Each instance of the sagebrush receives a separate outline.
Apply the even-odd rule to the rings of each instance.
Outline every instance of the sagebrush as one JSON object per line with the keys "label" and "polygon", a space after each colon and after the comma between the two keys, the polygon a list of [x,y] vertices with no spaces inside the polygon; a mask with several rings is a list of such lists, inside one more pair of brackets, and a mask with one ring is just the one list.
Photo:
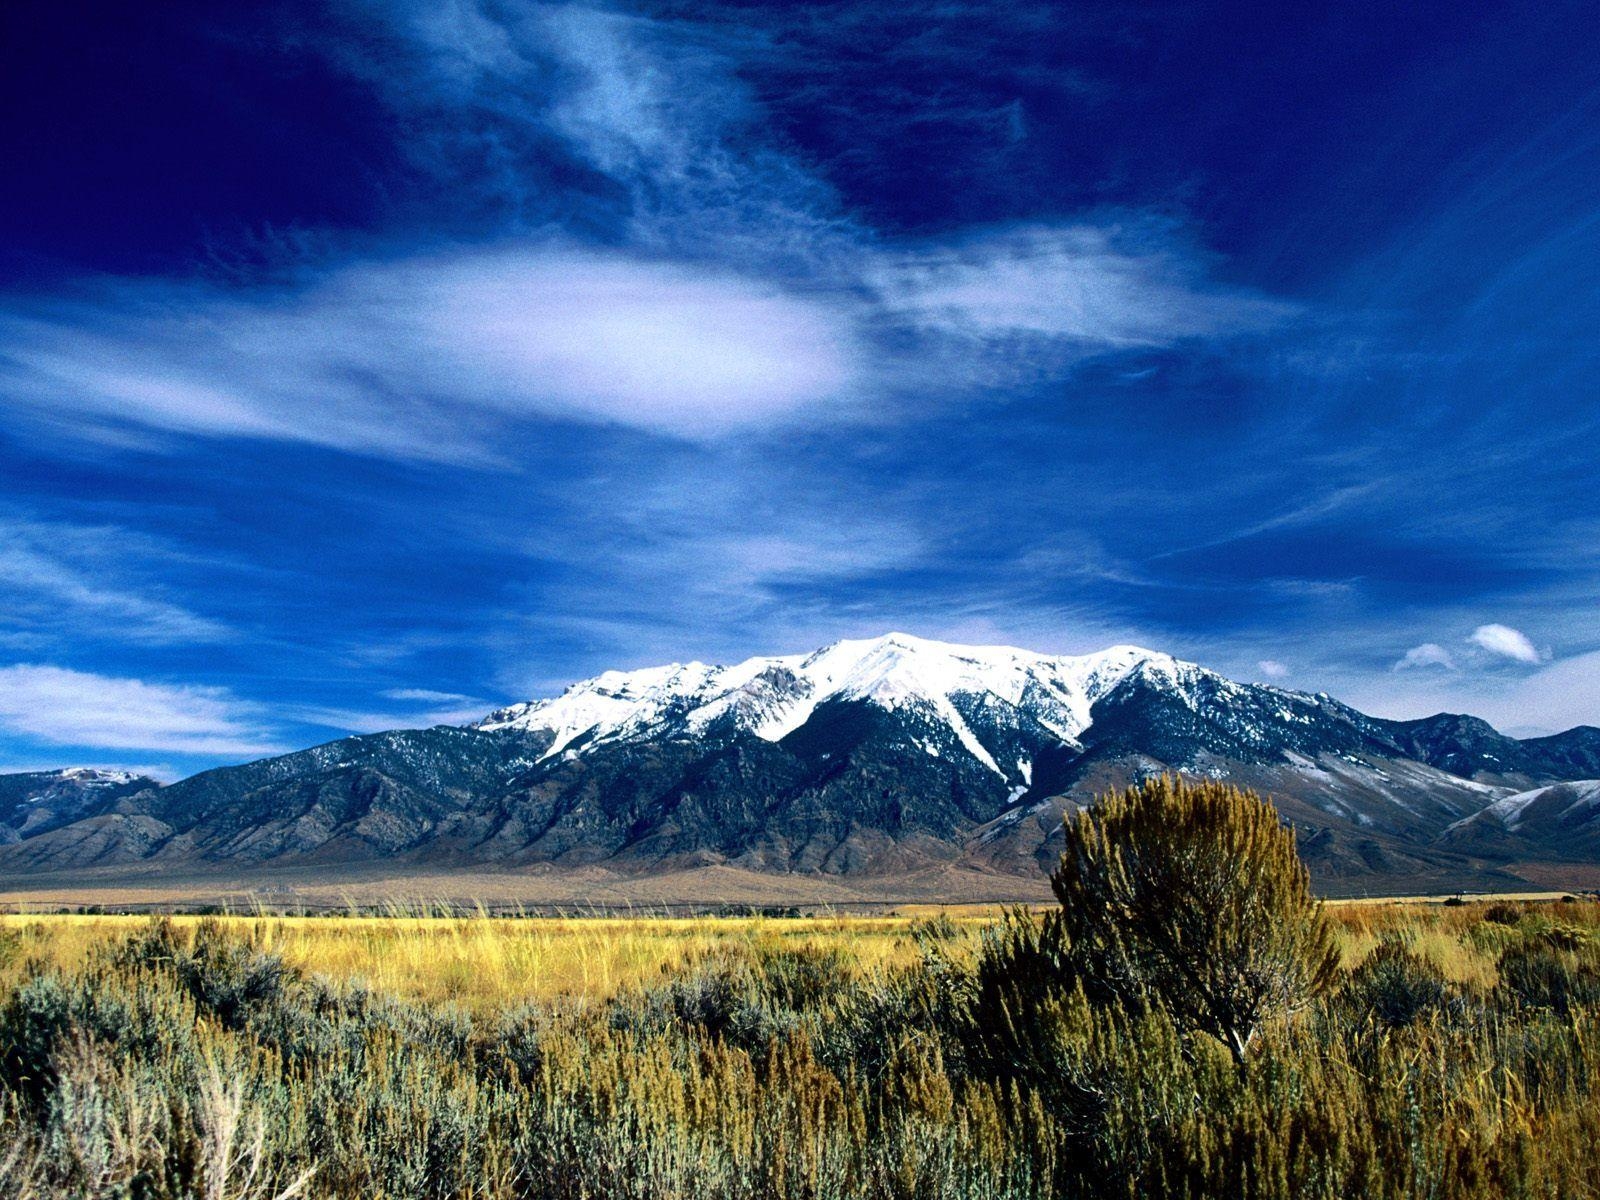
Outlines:
{"label": "sagebrush", "polygon": [[1263,1026],[1241,1071],[1226,1046],[1153,1003],[1132,1010],[1071,985],[1040,915],[1017,911],[974,932],[971,922],[904,922],[864,965],[852,951],[848,921],[824,938],[803,922],[748,922],[756,935],[717,939],[603,990],[505,991],[495,1003],[404,998],[285,959],[267,919],[109,924],[75,957],[52,952],[64,920],[12,924],[0,1032],[0,1195],[23,1197],[750,1197],[1594,1197],[1600,1153],[1600,907],[1527,905],[1485,921],[1481,906],[1337,910],[1334,925],[1348,955],[1334,987],[1304,1012]]}

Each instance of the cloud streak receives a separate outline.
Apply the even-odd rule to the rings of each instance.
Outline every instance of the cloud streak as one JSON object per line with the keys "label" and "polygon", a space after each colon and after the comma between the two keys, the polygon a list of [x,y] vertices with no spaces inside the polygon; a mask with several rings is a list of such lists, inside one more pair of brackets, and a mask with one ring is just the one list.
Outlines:
{"label": "cloud streak", "polygon": [[22,664],[0,668],[0,728],[54,745],[228,757],[248,757],[270,753],[282,748],[264,734],[259,709],[216,687],[163,684],[78,671],[51,665]]}
{"label": "cloud streak", "polygon": [[[768,52],[763,36],[752,29],[654,17],[586,4],[485,5],[469,0],[447,6],[402,2],[352,5],[371,28],[387,36],[390,53],[361,57],[344,45],[326,47],[342,65],[367,79],[403,119],[423,165],[451,187],[474,189],[493,207],[508,210],[513,228],[538,228],[555,219],[611,228],[631,245],[674,256],[735,258],[790,270],[853,251],[861,230],[843,214],[831,187],[773,140],[765,126],[769,114],[740,75],[743,64]],[[554,157],[567,159],[560,189],[540,187]]]}
{"label": "cloud streak", "polygon": [[835,311],[739,275],[546,244],[517,245],[344,265],[297,287],[223,292],[208,284],[109,282],[96,286],[88,300],[38,302],[0,314],[0,387],[42,419],[139,424],[174,432],[301,441],[367,454],[446,460],[492,457],[493,435],[511,421],[539,417],[625,425],[672,435],[703,437],[788,418],[801,408],[835,399],[851,385],[856,369],[851,330]]}
{"label": "cloud streak", "polygon": [[979,342],[1039,338],[1093,350],[1163,347],[1188,338],[1224,336],[1270,328],[1295,313],[1295,306],[1247,292],[1225,290],[1204,279],[1194,257],[1181,257],[1171,231],[1147,221],[1126,224],[1035,225],[973,233],[954,243],[916,248],[878,263],[871,276],[892,310],[917,327]]}
{"label": "cloud streak", "polygon": [[[847,287],[801,288],[723,269],[548,242],[524,242],[341,264],[293,285],[224,290],[205,282],[100,281],[73,299],[36,299],[0,306],[0,389],[35,420],[70,429],[143,427],[174,433],[304,442],[372,456],[463,462],[493,461],[507,431],[536,418],[619,425],[673,437],[711,439],[800,420],[830,422],[861,417],[885,389],[928,382],[927,351],[937,354],[942,390],[982,381],[970,343],[984,343],[1003,359],[1059,372],[1089,354],[1241,332],[1281,318],[1286,307],[1260,298],[1213,292],[1177,273],[1164,278],[1159,258],[1117,251],[1096,230],[1028,231],[1026,254],[1006,238],[943,260],[887,247],[861,254],[881,292],[876,308]],[[902,346],[908,332],[928,343],[921,357],[872,346],[886,335]]]}
{"label": "cloud streak", "polygon": [[186,644],[221,641],[235,636],[227,626],[162,598],[154,586],[140,586],[133,578],[148,561],[168,556],[166,549],[123,529],[0,518],[0,593],[8,610],[2,624],[84,640],[89,638],[157,644]]}

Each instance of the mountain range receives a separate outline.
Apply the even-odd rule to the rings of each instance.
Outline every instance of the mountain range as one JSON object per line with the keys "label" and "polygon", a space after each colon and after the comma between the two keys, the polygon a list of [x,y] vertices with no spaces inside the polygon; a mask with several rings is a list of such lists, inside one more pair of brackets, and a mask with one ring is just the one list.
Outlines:
{"label": "mountain range", "polygon": [[731,868],[754,876],[869,881],[878,894],[893,894],[896,879],[963,877],[965,895],[1039,888],[1059,849],[1061,815],[1106,790],[1166,771],[1229,780],[1272,796],[1321,888],[1329,893],[1470,887],[1585,886],[1600,871],[1600,730],[1584,726],[1550,737],[1514,740],[1470,715],[1395,721],[1368,716],[1327,696],[1233,681],[1197,665],[1129,645],[1070,657],[933,642],[898,633],[722,667],[693,663],[601,674],[555,696],[498,710],[475,724],[352,736],[304,751],[205,772],[166,786],[128,774],[79,769],[0,777],[0,891],[37,881],[221,873],[257,879],[386,872],[555,874],[599,869],[616,876],[692,877],[699,868]]}

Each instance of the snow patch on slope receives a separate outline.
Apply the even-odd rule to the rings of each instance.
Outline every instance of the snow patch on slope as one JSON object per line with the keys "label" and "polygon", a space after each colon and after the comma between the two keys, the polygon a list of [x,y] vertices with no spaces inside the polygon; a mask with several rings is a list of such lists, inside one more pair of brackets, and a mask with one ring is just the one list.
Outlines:
{"label": "snow patch on slope", "polygon": [[[142,777],[136,773],[124,770],[83,767],[71,767],[38,774],[48,781],[34,794],[23,799],[22,804],[40,804],[58,799],[69,791],[94,792],[131,783]],[[73,785],[68,790],[65,785]]]}
{"label": "snow patch on slope", "polygon": [[1476,819],[1495,819],[1509,832],[1515,832],[1524,822],[1533,806],[1553,793],[1558,793],[1570,801],[1560,812],[1558,819],[1564,821],[1568,818],[1600,809],[1600,779],[1553,784],[1504,797],[1489,804],[1480,813],[1453,824],[1448,829],[1455,830]]}

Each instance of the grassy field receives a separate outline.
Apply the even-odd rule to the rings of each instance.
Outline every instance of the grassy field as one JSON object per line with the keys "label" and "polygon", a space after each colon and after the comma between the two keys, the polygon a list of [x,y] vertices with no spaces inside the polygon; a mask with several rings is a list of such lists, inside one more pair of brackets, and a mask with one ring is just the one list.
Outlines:
{"label": "grassy field", "polygon": [[[968,948],[996,915],[991,909],[929,909],[924,914],[893,917],[506,918],[479,916],[302,917],[244,916],[170,918],[174,927],[188,935],[203,921],[227,930],[305,974],[358,984],[382,995],[431,1004],[451,1002],[480,1012],[515,1003],[577,997],[607,1001],[623,989],[646,987],[720,958],[843,955],[850,971],[861,977],[913,965],[919,954],[912,927],[937,917]],[[20,938],[9,972],[14,975],[29,963],[76,970],[100,947],[149,926],[143,916],[0,915],[0,928]]]}
{"label": "grassy field", "polygon": [[[862,977],[912,965],[920,954],[917,931],[936,921],[948,938],[946,951],[957,956],[975,951],[981,935],[1005,910],[997,905],[902,905],[878,915],[635,917],[604,916],[534,917],[394,911],[388,915],[292,916],[266,914],[178,915],[169,918],[176,928],[190,932],[201,923],[219,925],[308,975],[358,983],[384,995],[428,1003],[450,1002],[481,1010],[514,1001],[580,996],[604,1001],[626,988],[644,987],[721,956],[844,953],[850,971]],[[1555,907],[1563,892],[1504,895],[1455,905],[1433,897],[1332,901],[1346,966],[1352,969],[1383,940],[1400,937],[1454,983],[1493,986],[1497,946],[1485,946],[1478,931],[1487,906],[1498,901],[1590,922],[1597,906],[1580,902]],[[148,926],[143,914],[22,913],[0,914],[0,929],[19,937],[24,951],[13,955],[12,974],[25,962],[70,969],[84,962],[94,948]]]}
{"label": "grassy field", "polygon": [[17,915],[0,918],[0,1188],[5,1197],[433,1197],[932,1198],[1160,1196],[1600,1197],[1600,906],[1586,901],[1335,905],[1345,979],[1312,1009],[1269,1029],[1243,1072],[1206,1035],[1184,1036],[1157,1010],[1133,1013],[1082,996],[1017,990],[1033,918],[979,909],[919,909],[871,918],[184,917]]}
{"label": "grassy field", "polygon": [[[579,997],[600,1001],[686,973],[718,958],[840,955],[846,971],[861,979],[914,966],[921,953],[917,934],[937,925],[948,956],[968,960],[1001,911],[990,906],[906,906],[887,916],[575,917],[566,918],[416,915],[316,917],[255,915],[173,916],[170,923],[187,937],[202,922],[228,931],[306,975],[353,983],[386,996],[429,1004],[452,1003],[481,1013],[514,1003]],[[1345,965],[1351,970],[1385,939],[1403,936],[1412,950],[1454,983],[1484,988],[1495,985],[1497,945],[1481,937],[1483,903],[1448,906],[1433,899],[1334,903]],[[27,968],[78,969],[97,948],[146,928],[151,918],[132,915],[0,914],[0,929],[18,939],[3,984]],[[1529,907],[1593,922],[1596,905],[1578,904],[1554,908]],[[1556,901],[1557,893],[1516,898],[1537,907]]]}

